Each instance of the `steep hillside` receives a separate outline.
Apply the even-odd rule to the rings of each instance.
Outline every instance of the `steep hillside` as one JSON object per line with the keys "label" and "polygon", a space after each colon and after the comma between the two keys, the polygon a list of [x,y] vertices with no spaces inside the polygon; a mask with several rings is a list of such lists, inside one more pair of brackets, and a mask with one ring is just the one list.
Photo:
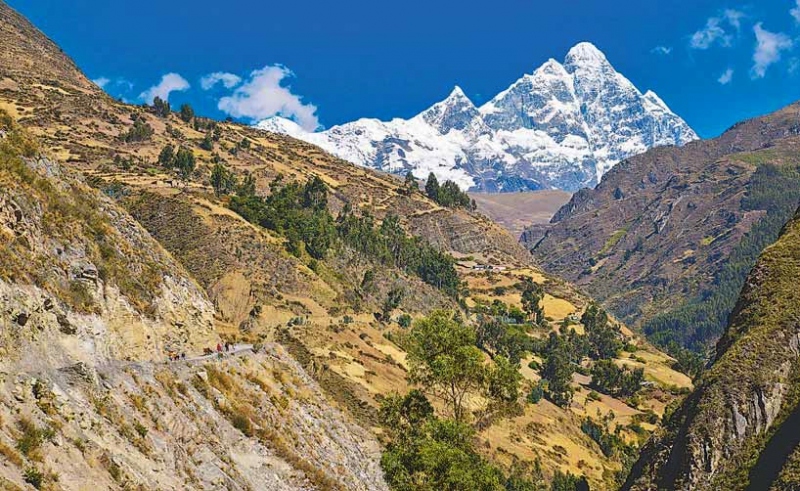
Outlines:
{"label": "steep hillside", "polygon": [[530,74],[526,74],[479,108],[456,86],[448,97],[408,120],[396,118],[386,122],[365,118],[318,132],[308,132],[292,121],[278,117],[259,122],[261,128],[311,142],[346,160],[363,166],[403,175],[410,171],[423,180],[432,171],[440,180],[451,179],[464,189],[492,192],[508,192],[555,188],[572,191],[594,184],[618,161],[656,146],[684,144],[698,138],[693,130],[652,91],[641,92],[611,65],[603,53],[589,42],[576,44],[566,55],[563,64],[551,59]]}
{"label": "steep hillside", "polygon": [[[202,425],[231,424],[186,456],[198,462],[234,461],[227,478],[204,466],[182,475],[187,487],[210,487],[209,482],[232,482],[244,488],[253,469],[275,468],[276,480],[287,487],[382,489],[375,465],[374,439],[349,422],[351,416],[364,427],[377,426],[379,404],[391,393],[407,391],[409,363],[401,340],[410,322],[441,308],[455,310],[477,326],[480,311],[505,320],[507,310],[518,312],[528,282],[542,286],[543,326],[520,325],[526,344],[540,343],[563,325],[581,331],[578,319],[590,301],[568,284],[543,274],[516,240],[488,218],[463,210],[442,207],[396,177],[357,167],[298,140],[227,122],[219,122],[161,108],[126,105],[112,100],[87,81],[51,42],[0,2],[0,41],[16,48],[0,52],[0,104],[41,140],[43,150],[95,189],[92,193],[140,229],[194,283],[213,320],[211,340],[196,347],[213,346],[218,337],[238,343],[244,354],[219,361],[210,357],[182,364],[144,365],[138,379],[145,385],[152,375],[165,378],[161,388],[184,414],[213,411]],[[566,384],[576,392],[572,403],[561,407],[544,400],[524,404],[514,417],[480,427],[480,451],[507,470],[521,464],[540,469],[545,481],[562,471],[586,476],[596,488],[610,487],[624,466],[623,457],[581,428],[587,417],[604,416],[619,441],[637,444],[654,428],[652,421],[692,382],[671,368],[674,361],[624,330],[625,347],[611,357],[617,365],[643,369],[644,383],[631,398],[594,393],[589,376],[577,374]],[[541,358],[527,354],[521,369],[524,391],[540,385]],[[244,446],[274,458],[265,464],[250,454],[230,456]],[[178,489],[174,480],[146,480],[141,473],[132,481]],[[148,244],[126,250],[125,261],[147,256]],[[152,397],[158,407],[172,407],[160,391]],[[114,404],[127,420],[135,418],[121,402]],[[252,489],[270,489],[270,482],[251,484]],[[57,61],[38,66],[43,53]],[[359,452],[365,456],[359,464],[347,464]],[[126,280],[147,278],[139,274],[119,275]],[[166,380],[185,381],[171,390]],[[281,439],[265,430],[272,424]],[[105,376],[126,382],[115,372]],[[587,374],[591,361],[579,369]],[[263,348],[252,356],[249,347]]]}
{"label": "steep hillside", "polygon": [[[237,345],[235,356],[203,356],[203,351],[221,342],[215,322],[215,310],[202,288],[134,219],[107,197],[86,185],[81,178],[41,153],[35,140],[15,125],[7,113],[0,111],[0,350],[0,452],[3,456],[0,479],[3,489],[25,488],[81,490],[90,482],[103,489],[213,489],[249,489],[266,485],[271,489],[344,488],[383,489],[376,440],[331,405],[315,383],[278,345]],[[165,362],[170,354],[186,354],[184,361]]]}
{"label": "steep hillside", "polygon": [[797,466],[800,450],[797,427],[800,410],[798,340],[800,336],[800,292],[796,284],[800,269],[800,212],[786,226],[777,242],[766,249],[748,277],[725,334],[718,344],[717,357],[712,367],[701,378],[696,389],[668,420],[666,428],[648,444],[623,489],[638,490],[670,489],[689,490],[783,490],[798,489],[800,478]]}
{"label": "steep hillside", "polygon": [[643,328],[652,339],[663,344],[676,343],[702,351],[718,338],[745,277],[761,249],[775,239],[781,227],[792,214],[800,197],[800,144],[799,105],[793,105],[775,113],[738,124],[716,139],[688,144],[682,148],[659,148],[627,160],[610,171],[595,189],[580,191],[556,214],[550,224],[528,228],[522,239],[546,269],[577,283],[624,320]]}

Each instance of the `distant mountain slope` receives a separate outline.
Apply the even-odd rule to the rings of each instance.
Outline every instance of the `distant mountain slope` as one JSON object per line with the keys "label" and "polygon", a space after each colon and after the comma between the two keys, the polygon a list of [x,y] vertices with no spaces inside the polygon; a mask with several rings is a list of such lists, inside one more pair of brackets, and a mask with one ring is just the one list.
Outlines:
{"label": "distant mountain slope", "polygon": [[647,445],[623,489],[628,490],[674,489],[679,490],[792,490],[800,488],[800,434],[797,429],[800,418],[800,397],[798,340],[800,336],[800,293],[796,281],[800,274],[800,212],[783,230],[779,240],[764,251],[748,278],[724,336],[718,344],[716,361],[700,380],[697,388],[670,418],[664,431]]}
{"label": "distant mountain slope", "polygon": [[570,193],[558,190],[541,190],[539,191],[508,193],[470,193],[470,197],[476,201],[478,212],[485,214],[509,231],[513,237],[520,237],[525,228],[533,224],[548,223],[553,216],[570,198]]}
{"label": "distant mountain slope", "polygon": [[595,189],[578,191],[557,213],[550,224],[529,227],[522,240],[546,269],[577,283],[631,324],[641,325],[652,338],[664,344],[674,342],[700,350],[712,344],[718,338],[745,277],[762,248],[775,239],[783,223],[791,216],[800,198],[800,105],[795,104],[775,113],[738,124],[716,139],[688,144],[682,148],[657,148],[627,160],[614,167]]}
{"label": "distant mountain slope", "polygon": [[384,122],[373,119],[363,119],[311,134],[291,121],[277,117],[261,122],[259,128],[292,136],[311,142],[344,159],[360,165],[399,174],[411,171],[420,179],[432,172],[441,180],[452,179],[465,189],[494,192],[556,188],[572,191],[595,184],[616,162],[656,146],[682,145],[698,137],[653,91],[642,93],[628,80],[616,71],[601,52],[591,44],[583,42],[569,50],[563,65],[552,59],[530,74],[525,75],[480,108],[476,107],[458,86],[447,98],[409,120],[399,119]]}

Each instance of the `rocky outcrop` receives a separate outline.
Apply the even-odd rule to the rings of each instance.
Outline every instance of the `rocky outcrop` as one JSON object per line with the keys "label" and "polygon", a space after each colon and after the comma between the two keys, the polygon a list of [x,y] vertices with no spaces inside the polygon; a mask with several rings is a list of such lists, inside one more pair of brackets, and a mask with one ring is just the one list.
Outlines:
{"label": "rocky outcrop", "polygon": [[[79,362],[56,367],[58,349],[54,347],[28,371],[21,371],[19,364],[0,363],[0,413],[4,422],[0,440],[7,464],[0,467],[0,482],[22,486],[28,469],[41,469],[45,484],[54,484],[62,490],[83,490],[89,482],[100,489],[190,489],[263,490],[348,489],[368,491],[386,489],[379,466],[380,446],[368,433],[349,422],[348,417],[328,405],[317,384],[277,345],[267,344],[258,353],[246,352],[219,360],[164,363],[112,362],[97,366]],[[19,445],[25,431],[44,431],[34,450]]]}
{"label": "rocky outcrop", "polygon": [[748,278],[724,336],[718,344],[717,357],[712,366],[702,377],[695,390],[669,420],[661,434],[648,443],[623,489],[628,490],[674,489],[683,490],[768,490],[775,482],[782,489],[798,489],[800,477],[792,471],[792,455],[800,449],[800,438],[796,426],[800,417],[800,388],[797,377],[800,372],[800,291],[795,284],[800,271],[800,212],[785,228],[779,240],[764,251]]}

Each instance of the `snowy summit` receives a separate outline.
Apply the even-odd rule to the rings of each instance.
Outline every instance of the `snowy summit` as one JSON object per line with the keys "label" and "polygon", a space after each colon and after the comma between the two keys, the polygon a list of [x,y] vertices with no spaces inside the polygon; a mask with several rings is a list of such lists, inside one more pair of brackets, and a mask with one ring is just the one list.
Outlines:
{"label": "snowy summit", "polygon": [[595,184],[617,162],[656,146],[681,145],[698,138],[695,132],[651,90],[643,94],[626,78],[615,70],[603,53],[589,42],[576,44],[568,53],[563,64],[551,58],[531,74],[526,74],[478,109],[457,85],[448,97],[411,119],[395,119],[385,122],[374,119],[362,119],[315,133],[305,131],[292,121],[277,117],[260,122],[257,127],[305,140],[355,164],[399,174],[412,171],[417,178],[425,178],[432,171],[440,180],[451,179],[465,189],[495,192],[556,188],[572,191]]}

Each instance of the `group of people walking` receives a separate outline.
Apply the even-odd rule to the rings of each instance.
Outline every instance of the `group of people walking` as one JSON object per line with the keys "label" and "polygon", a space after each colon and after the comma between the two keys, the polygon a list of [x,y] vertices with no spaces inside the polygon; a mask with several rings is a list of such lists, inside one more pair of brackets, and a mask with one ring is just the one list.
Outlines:
{"label": "group of people walking", "polygon": [[[229,352],[233,352],[235,349],[235,345],[232,343],[227,341],[223,343],[217,343],[216,349],[212,348],[204,348],[203,353],[205,355],[210,355],[216,353],[221,355],[221,354]],[[170,362],[179,361],[185,361],[187,358],[185,352],[179,354],[176,351],[170,350],[168,352],[168,358]]]}

